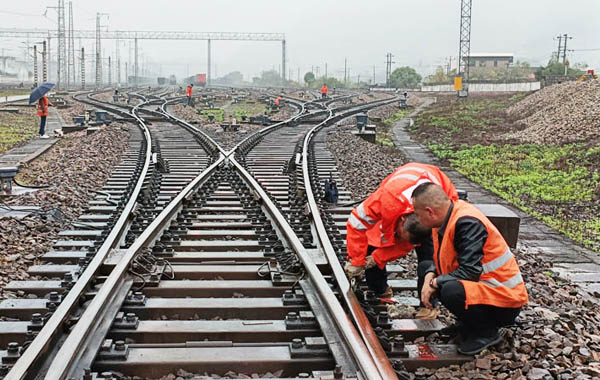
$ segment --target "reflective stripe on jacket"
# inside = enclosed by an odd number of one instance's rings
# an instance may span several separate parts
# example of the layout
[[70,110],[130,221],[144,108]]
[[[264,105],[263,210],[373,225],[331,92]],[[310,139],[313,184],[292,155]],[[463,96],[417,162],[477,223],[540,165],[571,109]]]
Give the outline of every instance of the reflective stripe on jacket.
[[353,210],[346,224],[347,230],[347,252],[352,264],[358,266],[365,265],[366,252],[369,245],[378,248],[372,254],[379,267],[383,268],[387,263],[405,255],[413,249],[413,245],[405,241],[395,241],[395,229],[398,218],[414,211],[411,201],[412,192],[420,184],[426,182],[433,182],[441,186],[452,200],[457,200],[458,196],[456,189],[448,177],[436,166],[417,163],[408,163],[398,168],[391,174],[383,180],[378,189]]
[[518,308],[527,303],[528,297],[526,288],[517,262],[504,239],[498,230],[485,215],[474,206],[467,202],[460,200],[454,202],[454,206],[447,223],[441,245],[438,240],[438,228],[432,230],[434,249],[434,262],[438,274],[449,274],[458,268],[458,254],[455,250],[454,243],[456,222],[463,217],[472,217],[478,219],[485,227],[488,233],[488,237],[483,247],[484,255],[482,261],[482,273],[478,281],[458,280],[464,285],[466,296],[465,307],[482,304],[508,308]]
[[49,102],[46,96],[43,96],[43,97],[39,99],[37,107],[37,115],[40,116],[48,116],[49,112]]

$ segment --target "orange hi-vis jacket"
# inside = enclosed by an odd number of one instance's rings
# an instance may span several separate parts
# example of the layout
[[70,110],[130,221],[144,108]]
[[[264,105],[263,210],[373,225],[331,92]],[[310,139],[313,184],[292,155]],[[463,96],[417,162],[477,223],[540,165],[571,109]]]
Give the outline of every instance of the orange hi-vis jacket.
[[37,107],[37,115],[40,116],[48,116],[49,114],[49,108],[48,108],[50,104],[47,97],[43,95],[43,97],[39,99]]
[[186,92],[187,94],[187,96],[191,97],[192,95],[192,88],[191,86],[187,86]]
[[347,232],[347,253],[352,265],[364,267],[368,245],[378,248],[372,254],[379,267],[383,269],[387,263],[405,255],[413,249],[414,245],[406,241],[395,239],[395,229],[398,218],[414,211],[411,201],[412,192],[420,183],[431,182],[440,185],[452,200],[458,200],[458,195],[456,189],[448,177],[436,166],[412,162],[400,167],[382,181],[377,190],[353,210],[346,224]]
[[323,85],[321,88],[321,94],[326,94],[328,93],[328,89],[327,85]]
[[448,274],[459,268],[458,255],[454,247],[454,241],[456,222],[463,217],[473,217],[480,221],[485,227],[488,233],[488,237],[483,247],[484,255],[482,261],[483,270],[478,281],[459,280],[464,286],[466,295],[465,308],[471,305],[491,305],[506,308],[519,308],[528,302],[528,294],[517,262],[504,239],[498,230],[486,216],[473,205],[462,200],[454,201],[454,206],[446,226],[441,244],[438,240],[438,228],[432,230],[434,250],[434,262],[438,274]]

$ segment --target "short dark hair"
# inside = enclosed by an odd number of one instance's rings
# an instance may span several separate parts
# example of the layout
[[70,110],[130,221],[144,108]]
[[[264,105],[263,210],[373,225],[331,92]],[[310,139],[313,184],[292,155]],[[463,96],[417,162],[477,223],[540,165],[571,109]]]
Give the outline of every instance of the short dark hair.
[[427,191],[431,186],[435,186],[436,185],[432,182],[424,182],[426,183],[422,183],[415,188],[412,193],[411,198],[416,198]]
[[413,244],[418,244],[429,238],[431,235],[431,228],[426,227],[419,223],[417,215],[413,213],[406,215],[403,227],[403,229],[409,233],[410,237],[409,241]]

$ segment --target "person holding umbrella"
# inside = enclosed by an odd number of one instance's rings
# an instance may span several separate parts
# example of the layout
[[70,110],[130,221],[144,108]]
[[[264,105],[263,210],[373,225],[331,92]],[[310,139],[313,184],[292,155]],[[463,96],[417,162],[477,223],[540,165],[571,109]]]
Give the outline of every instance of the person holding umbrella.
[[45,133],[46,121],[48,114],[48,107],[52,105],[48,100],[45,95],[54,87],[53,83],[46,82],[39,86],[35,88],[30,95],[29,104],[32,104],[37,101],[38,102],[37,109],[37,115],[41,117],[40,122],[39,137],[45,139],[50,137]]

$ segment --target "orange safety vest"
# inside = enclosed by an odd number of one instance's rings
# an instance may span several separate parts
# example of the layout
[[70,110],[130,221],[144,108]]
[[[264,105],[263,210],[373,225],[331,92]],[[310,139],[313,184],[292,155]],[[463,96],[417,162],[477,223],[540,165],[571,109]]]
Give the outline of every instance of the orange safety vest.
[[465,308],[471,305],[490,305],[507,308],[519,308],[528,302],[528,294],[516,259],[499,231],[483,213],[470,203],[459,200],[454,202],[454,206],[448,221],[441,244],[438,240],[438,228],[432,229],[434,250],[434,262],[438,274],[447,274],[456,270],[459,266],[454,241],[456,222],[463,217],[473,217],[482,222],[488,232],[488,236],[483,248],[484,254],[482,262],[483,270],[478,281],[459,280],[464,286],[466,295]]
[[190,86],[188,86],[186,92],[187,90],[187,96],[191,97],[192,95],[192,87]]
[[43,96],[43,97],[39,99],[37,109],[37,115],[40,116],[47,116],[49,115],[49,111],[48,106],[49,108],[49,102],[46,96]]
[[432,182],[441,186],[451,199],[458,200],[458,195],[456,189],[448,177],[436,166],[413,162],[401,166],[383,180],[378,189],[353,210],[346,224],[347,253],[352,265],[359,266],[365,265],[366,252],[369,245],[377,248],[372,254],[379,267],[383,269],[387,263],[405,255],[413,249],[414,245],[409,242],[395,239],[395,229],[398,218],[414,211],[411,201],[412,192],[420,183]]
[[275,103],[278,107],[280,105],[280,101],[284,98],[280,97],[277,97],[275,101]]
[[327,94],[328,90],[328,87],[325,85],[324,84],[321,88],[321,93],[323,94]]

